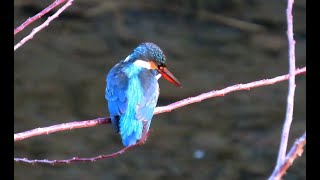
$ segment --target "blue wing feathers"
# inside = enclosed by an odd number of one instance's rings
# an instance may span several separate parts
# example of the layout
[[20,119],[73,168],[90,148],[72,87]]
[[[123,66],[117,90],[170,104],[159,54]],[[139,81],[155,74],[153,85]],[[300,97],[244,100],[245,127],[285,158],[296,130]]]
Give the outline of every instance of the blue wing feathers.
[[[122,71],[116,71],[116,65],[109,73],[107,77],[107,83],[106,94],[105,96],[108,101],[108,106],[113,125],[118,129],[122,139],[122,141],[125,146],[129,146],[134,144],[141,138],[143,131],[144,126],[148,126],[146,130],[148,130],[150,125],[153,114],[157,101],[159,93],[158,88],[158,84],[156,79],[151,73],[152,77],[149,70],[142,70],[134,66],[129,67],[132,69],[126,69]],[[130,71],[131,77],[127,77],[127,71]],[[131,73],[134,71],[140,71],[137,73]]]

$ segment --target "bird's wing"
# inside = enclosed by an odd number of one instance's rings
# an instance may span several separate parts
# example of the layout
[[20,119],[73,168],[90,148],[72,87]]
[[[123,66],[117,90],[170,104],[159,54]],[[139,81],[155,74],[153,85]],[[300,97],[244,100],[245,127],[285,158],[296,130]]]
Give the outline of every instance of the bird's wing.
[[143,124],[146,125],[146,130],[148,130],[150,125],[151,119],[152,119],[155,107],[156,107],[159,94],[159,86],[156,78],[148,72],[148,74],[142,74],[144,73],[139,74],[139,79],[141,80],[142,88],[144,92],[144,94],[142,100],[138,103],[136,111],[136,118],[141,121],[143,121]]
[[126,94],[128,83],[128,78],[125,73],[121,71],[116,71],[114,67],[109,73],[107,76],[107,82],[105,98],[108,100],[108,105],[109,111],[111,118],[116,116],[120,116],[126,111],[127,107],[127,99]]
[[[128,88],[128,78],[126,74],[122,71],[117,71],[116,68],[112,68],[107,77],[107,82],[106,93],[105,97],[108,101],[108,106],[113,125],[119,130],[119,119],[115,119],[117,118],[126,112],[128,104],[128,100],[126,95]],[[147,130],[149,129],[150,123],[153,116],[154,110],[156,106],[159,94],[159,88],[157,80],[154,75],[147,71],[143,71],[139,75],[140,82],[142,86],[143,94],[136,107],[135,113],[136,120],[142,121]],[[125,121],[121,123],[126,123]]]

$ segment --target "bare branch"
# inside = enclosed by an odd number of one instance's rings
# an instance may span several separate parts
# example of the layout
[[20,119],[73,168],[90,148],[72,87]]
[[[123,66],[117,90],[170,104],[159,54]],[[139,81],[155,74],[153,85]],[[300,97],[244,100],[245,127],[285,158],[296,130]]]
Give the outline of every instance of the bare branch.
[[105,155],[101,155],[94,157],[88,158],[74,157],[69,159],[61,160],[50,160],[46,159],[38,160],[30,160],[26,158],[14,158],[14,161],[17,162],[22,162],[32,164],[38,163],[55,165],[56,164],[67,164],[75,162],[93,162],[99,160],[101,160],[107,158],[113,158],[121,154],[122,154],[128,150],[133,148],[134,147],[139,145],[143,145],[148,137],[150,132],[150,130],[146,133],[145,133],[139,142],[135,144],[124,148],[114,153],[109,154]]
[[286,173],[287,169],[291,166],[293,162],[297,157],[297,156],[301,156],[303,152],[303,147],[305,146],[306,142],[306,131],[300,138],[296,140],[294,144],[286,157],[283,163],[278,166],[277,167],[269,178],[268,180],[280,180],[285,173]]
[[[37,27],[33,29],[31,33],[27,36],[25,37],[18,43],[14,46],[14,51],[16,50],[20,47],[26,42],[33,38],[34,35],[38,32],[44,28],[48,26],[51,21],[59,16],[60,14],[61,13],[68,7],[72,4],[73,0],[68,0],[68,2],[62,7],[53,15],[49,17],[48,18],[44,23]],[[26,26],[25,24],[24,28]]]
[[[245,90],[249,90],[256,87],[271,85],[281,81],[287,80],[289,79],[289,75],[287,74],[270,79],[266,79],[252,82],[244,84],[239,84],[231,86],[228,87],[220,90],[214,90],[207,93],[203,93],[203,94],[193,97],[188,98],[171,104],[167,106],[160,107],[156,107],[155,114],[157,114],[165,112],[169,112],[175,109],[191,104],[210,98],[219,96],[223,96],[226,94],[236,91]],[[298,75],[306,72],[306,67],[302,68],[295,71],[295,75]]]
[[18,27],[14,29],[14,35],[15,35],[21,31],[26,27],[38,19],[39,19],[44,15],[65,1],[66,0],[57,0],[54,2],[46,8],[42,10],[42,11],[30,18],[29,18],[23,23]]
[[[228,87],[220,90],[207,92],[197,96],[181,100],[166,106],[158,107],[155,110],[154,114],[158,114],[171,111],[178,108],[204,100],[210,98],[219,96],[223,96],[226,94],[236,91],[245,90],[249,90],[252,88],[269,85],[289,79],[289,75],[283,75],[270,79],[266,79],[245,84],[239,84]],[[83,121],[78,121],[67,123],[55,125],[47,127],[39,128],[15,134],[14,135],[14,141],[17,141],[31,137],[45,134],[49,134],[55,132],[74,129],[79,128],[91,127],[100,124],[110,123],[110,118],[98,118],[93,120]],[[306,72],[306,67],[295,70],[295,75],[302,74]]]
[[104,124],[109,123],[111,122],[110,118],[97,118],[97,119],[82,121],[77,121],[66,123],[60,124],[42,128],[38,128],[31,130],[15,134],[14,135],[14,141],[17,141],[25,139],[30,137],[42,135],[45,134],[49,135],[48,134],[60,131],[70,130],[80,128],[90,127],[95,126],[99,124]]
[[289,44],[289,89],[287,99],[287,104],[286,115],[282,132],[282,134],[280,146],[278,156],[276,168],[282,164],[285,158],[290,128],[292,121],[294,102],[294,96],[296,84],[295,83],[295,41],[293,37],[293,18],[291,13],[294,0],[288,0],[287,13],[287,24],[288,28],[287,32]]

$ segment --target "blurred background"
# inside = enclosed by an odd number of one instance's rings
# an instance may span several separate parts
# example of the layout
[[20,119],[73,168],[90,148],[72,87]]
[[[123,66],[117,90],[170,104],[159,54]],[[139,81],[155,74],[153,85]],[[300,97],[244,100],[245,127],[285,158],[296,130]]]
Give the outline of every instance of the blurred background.
[[[14,52],[14,133],[78,120],[86,120],[108,116],[107,103],[104,97],[107,73],[117,63],[128,55],[141,42],[149,41],[158,44],[166,54],[168,68],[183,83],[183,88],[177,88],[163,79],[159,80],[160,88],[159,106],[165,105],[213,90],[218,90],[232,85],[279,76],[288,73],[288,55],[286,15],[287,1],[283,0],[201,0],[187,1],[175,0],[169,1],[143,0],[137,1],[75,0],[72,5],[47,27],[35,35],[33,39]],[[106,159],[91,163],[76,163],[64,165],[54,165],[14,163],[14,179],[61,179],[65,180],[82,179],[106,179],[111,180],[142,179],[158,180],[167,179],[232,179],[266,179],[272,172],[276,162],[282,127],[285,116],[288,80],[277,84],[227,94],[223,97],[217,97],[154,116],[151,126],[151,134],[145,145],[137,147],[115,158]],[[114,152],[123,147],[119,136],[109,124],[88,128],[61,132],[31,138],[14,143],[14,156],[32,159],[67,159],[75,156],[84,157],[91,157]],[[305,75],[298,75],[296,79],[296,89],[293,121],[290,136],[289,147],[306,130],[306,100]],[[294,37],[296,41],[296,63],[298,68],[306,66],[306,0],[296,0],[294,6]],[[14,27],[16,28],[28,18],[36,14],[54,1],[14,0]],[[294,180],[306,179],[306,160],[304,152],[289,169],[283,179]],[[28,34],[57,10],[56,8],[14,37],[15,44]]]

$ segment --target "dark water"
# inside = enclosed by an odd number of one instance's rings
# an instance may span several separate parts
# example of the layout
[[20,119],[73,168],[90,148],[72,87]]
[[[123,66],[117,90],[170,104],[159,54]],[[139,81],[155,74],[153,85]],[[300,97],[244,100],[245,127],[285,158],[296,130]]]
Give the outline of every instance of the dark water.
[[[159,45],[166,54],[170,71],[183,83],[183,88],[177,88],[164,80],[160,80],[160,95],[158,106],[167,105],[173,102],[214,90],[218,90],[232,85],[279,76],[288,73],[288,52],[286,30],[286,1],[161,1],[135,1],[130,3],[126,1],[86,1],[78,0],[47,27],[15,52],[14,69],[14,133],[77,120],[85,120],[108,116],[107,104],[104,98],[105,84],[105,76],[112,66],[125,57],[141,42],[150,41]],[[266,179],[271,173],[275,165],[283,122],[285,116],[288,81],[276,84],[228,94],[177,109],[169,113],[165,113],[154,116],[151,127],[152,131],[147,143],[115,158],[106,159],[91,163],[79,163],[64,165],[51,165],[14,163],[14,175],[16,179],[148,179]],[[84,157],[91,157],[114,152],[122,147],[121,140],[109,124],[94,127],[61,132],[48,135],[35,137],[14,143],[14,157],[24,157],[32,159],[67,159],[75,156]],[[296,87],[293,123],[291,129],[289,146],[306,130],[305,75],[298,75],[296,79]],[[305,1],[297,0],[294,5],[294,29],[296,44],[296,59],[297,67],[304,67],[306,63],[306,46]],[[15,1],[15,27],[47,6],[43,1]],[[304,153],[290,168],[283,179],[306,179],[306,161]],[[39,22],[15,36],[15,43],[28,34]],[[46,20],[47,16],[40,19]]]

